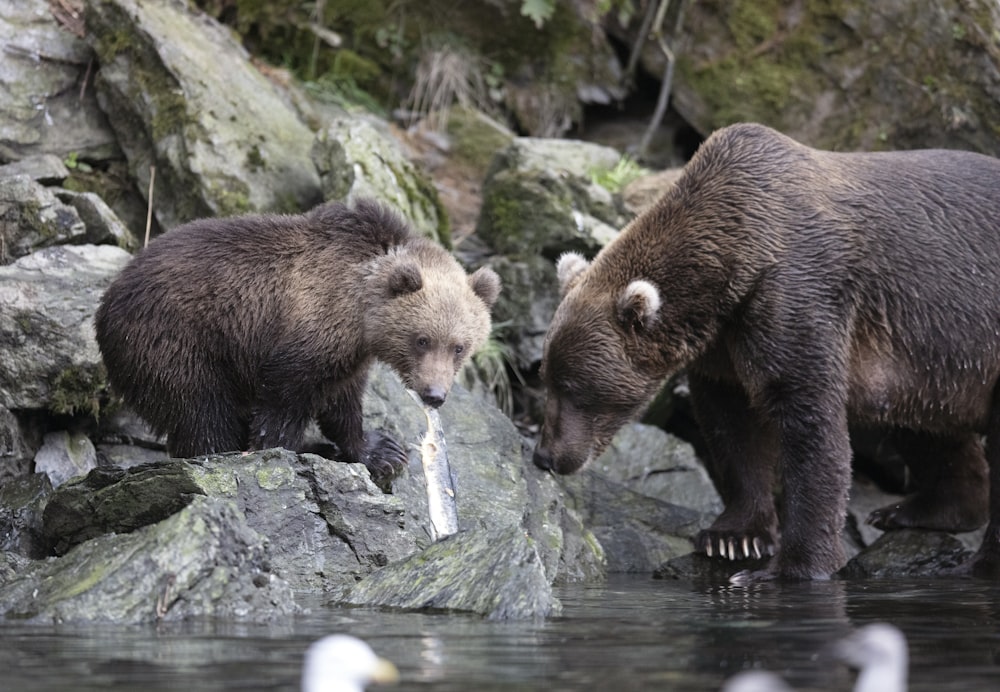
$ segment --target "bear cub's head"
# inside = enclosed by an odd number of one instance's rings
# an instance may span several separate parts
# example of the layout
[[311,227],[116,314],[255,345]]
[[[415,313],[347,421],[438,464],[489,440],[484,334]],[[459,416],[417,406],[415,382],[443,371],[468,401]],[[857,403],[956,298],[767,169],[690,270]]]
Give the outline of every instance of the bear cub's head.
[[557,268],[563,298],[553,318],[545,340],[540,374],[546,393],[542,431],[532,459],[538,467],[562,474],[573,473],[603,452],[616,432],[648,403],[662,383],[658,361],[659,349],[651,336],[658,322],[661,303],[659,291],[651,282],[640,278],[621,280],[616,276],[596,275],[587,261],[578,253],[566,253],[559,260]]
[[370,301],[365,319],[367,344],[371,353],[394,369],[407,387],[413,390],[427,406],[437,408],[444,403],[456,375],[466,359],[486,341],[491,327],[490,312],[499,295],[501,284],[499,277],[492,269],[484,267],[469,275],[445,249],[425,239],[413,239],[392,249],[375,261],[368,275]]

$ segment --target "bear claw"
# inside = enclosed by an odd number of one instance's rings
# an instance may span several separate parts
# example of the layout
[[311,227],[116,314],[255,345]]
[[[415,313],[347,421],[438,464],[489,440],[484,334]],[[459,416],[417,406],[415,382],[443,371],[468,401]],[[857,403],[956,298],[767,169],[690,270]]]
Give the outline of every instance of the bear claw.
[[408,466],[408,457],[405,451],[395,439],[380,433],[368,433],[365,437],[365,450],[361,460],[370,472],[374,481],[379,485],[396,477]]
[[713,557],[717,553],[719,557],[733,561],[745,559],[761,559],[767,556],[773,556],[776,547],[770,542],[766,542],[757,536],[752,537],[748,536],[719,536],[715,538],[707,533],[697,537],[696,546],[709,557]]

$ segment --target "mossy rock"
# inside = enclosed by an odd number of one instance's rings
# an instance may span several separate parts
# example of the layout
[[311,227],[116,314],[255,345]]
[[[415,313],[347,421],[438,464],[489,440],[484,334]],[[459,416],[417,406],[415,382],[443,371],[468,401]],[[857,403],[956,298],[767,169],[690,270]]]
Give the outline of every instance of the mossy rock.
[[[838,0],[813,0],[794,6],[775,0],[708,0],[688,5],[684,28],[674,45],[677,62],[672,104],[676,110],[704,134],[736,121],[757,121],[776,128],[811,145],[836,150],[902,149],[928,147],[963,148],[997,155],[1000,151],[1000,75],[994,67],[1000,59],[1000,6],[988,0],[903,0],[889,4]],[[644,52],[644,62],[653,73],[661,74],[664,58],[653,45]]]

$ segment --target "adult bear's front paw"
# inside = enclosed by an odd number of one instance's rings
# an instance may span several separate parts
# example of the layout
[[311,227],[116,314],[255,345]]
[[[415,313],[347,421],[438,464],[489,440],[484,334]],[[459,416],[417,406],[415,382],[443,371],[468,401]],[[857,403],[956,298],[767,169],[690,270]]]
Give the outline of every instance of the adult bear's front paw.
[[699,532],[694,541],[695,549],[710,557],[719,557],[730,560],[759,559],[773,556],[778,550],[777,520],[773,513],[744,511],[737,504],[726,508],[708,529]]
[[360,460],[368,469],[374,482],[385,490],[384,485],[402,472],[408,466],[408,457],[404,449],[394,438],[379,432],[367,432],[365,436],[365,444],[363,453]]

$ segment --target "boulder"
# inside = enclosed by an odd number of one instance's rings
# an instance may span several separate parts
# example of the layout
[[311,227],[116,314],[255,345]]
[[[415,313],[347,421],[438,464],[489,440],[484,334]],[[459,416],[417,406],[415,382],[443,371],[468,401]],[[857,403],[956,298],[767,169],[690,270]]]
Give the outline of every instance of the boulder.
[[81,432],[71,433],[65,430],[49,432],[44,436],[42,446],[35,455],[34,464],[36,473],[43,473],[48,477],[53,487],[58,487],[71,478],[84,475],[97,466],[97,451],[87,435]]
[[493,309],[492,316],[499,335],[509,347],[521,372],[529,372],[541,361],[544,338],[560,299],[558,281],[553,262],[539,255],[526,255],[514,258],[500,255],[490,259],[488,263],[498,274],[504,287]]
[[434,187],[404,154],[399,145],[369,119],[362,116],[343,116],[335,118],[317,134],[311,153],[312,160],[320,175],[323,197],[328,200],[336,199],[352,204],[359,197],[367,197],[379,200],[394,208],[408,220],[418,232],[447,246],[450,242],[448,219]]
[[61,413],[95,413],[99,407],[99,396],[106,386],[106,377],[94,334],[93,319],[101,294],[131,257],[124,249],[106,245],[72,245],[45,248],[0,268],[0,405],[10,409],[38,409]]
[[43,154],[28,157],[8,164],[0,165],[0,180],[17,176],[25,176],[44,185],[59,184],[71,174],[61,159],[53,154]]
[[340,600],[347,604],[398,608],[406,610],[468,612],[494,619],[523,619],[540,618],[558,614],[562,610],[559,601],[555,598],[534,541],[518,526],[481,527],[451,535],[406,560],[386,566],[351,587]]
[[103,160],[119,155],[114,133],[97,103],[94,90],[87,87],[94,53],[82,38],[82,28],[61,26],[53,14],[49,0],[19,0],[0,4],[0,44],[3,48],[3,58],[0,62],[0,162],[17,161],[29,157],[50,154],[61,160],[72,154],[91,160]]
[[[1000,50],[996,38],[1000,25],[1000,6],[990,0],[895,0],[888,2],[757,3],[710,0],[687,4],[682,31],[669,41],[677,58],[671,105],[703,135],[735,121],[757,121],[768,125],[812,146],[838,150],[903,149],[937,147],[967,149],[1000,155],[1000,136],[993,124],[1000,120]],[[643,65],[659,78],[666,60],[652,40],[643,49]]]
[[96,75],[99,103],[108,116],[128,161],[131,175],[145,195],[149,187],[152,167],[156,166],[152,208],[161,227],[167,229],[196,218],[259,211],[301,211],[319,200],[319,178],[308,157],[314,136],[261,73],[253,67],[245,50],[229,30],[180,0],[146,3],[135,0],[98,0],[87,4],[87,36],[101,63]]
[[578,474],[560,478],[559,482],[568,496],[567,505],[578,513],[583,523],[594,535],[605,553],[608,572],[652,573],[658,566],[669,559],[688,554],[692,551],[692,540],[696,533],[710,524],[715,515],[672,504],[634,491],[605,477],[595,470],[585,469]]
[[25,174],[0,179],[0,266],[40,248],[68,242],[83,242],[86,234],[86,227],[75,208],[60,201],[52,190],[41,185]]
[[872,544],[853,557],[836,575],[841,578],[858,579],[876,578],[880,579],[940,576],[971,560],[972,554],[961,541],[948,533],[913,529],[904,529],[884,533]]
[[592,464],[593,471],[636,492],[676,505],[711,515],[717,515],[723,510],[723,504],[704,466],[690,444],[653,426],[633,423],[622,428],[615,436],[607,449]]
[[[390,495],[374,485],[364,465],[335,462],[311,453],[297,454],[283,449],[151,462],[127,467],[101,467],[61,485],[48,499],[38,532],[54,554],[66,557],[102,536],[134,533],[168,520],[200,497],[232,501],[250,529],[268,540],[268,556],[276,573],[298,593],[343,592],[360,579],[389,567],[398,575],[424,563],[455,555],[431,540],[426,493],[418,451],[425,424],[424,414],[387,369],[378,367],[365,399],[366,425],[394,434],[412,451],[408,472],[393,480]],[[555,491],[555,485],[540,472],[524,464],[521,439],[507,418],[456,385],[441,412],[456,493],[461,543],[469,549],[496,551],[445,569],[435,586],[471,593],[487,601],[493,597],[479,589],[488,583],[498,588],[495,605],[485,612],[467,604],[455,607],[498,617],[533,617],[557,607],[548,589],[552,583],[604,578],[603,552],[593,535]],[[545,588],[527,596],[528,600],[507,603],[506,589],[540,580]],[[496,583],[492,572],[498,563],[515,559],[516,564]],[[359,590],[351,602],[365,600]]]
[[609,147],[577,141],[521,137],[516,139],[494,157],[483,186],[483,201],[476,233],[498,253],[514,258],[542,255],[554,261],[565,250],[576,250],[592,256],[615,236],[626,219],[619,199],[592,179],[598,172],[612,169],[621,159],[620,153]]
[[265,538],[250,528],[233,500],[195,496],[186,507],[162,521],[126,534],[106,534],[83,543],[60,559],[30,562],[0,586],[0,619],[39,623],[108,622],[123,624],[176,621],[206,616],[229,620],[261,622],[286,619],[298,611],[292,588],[272,572]]

